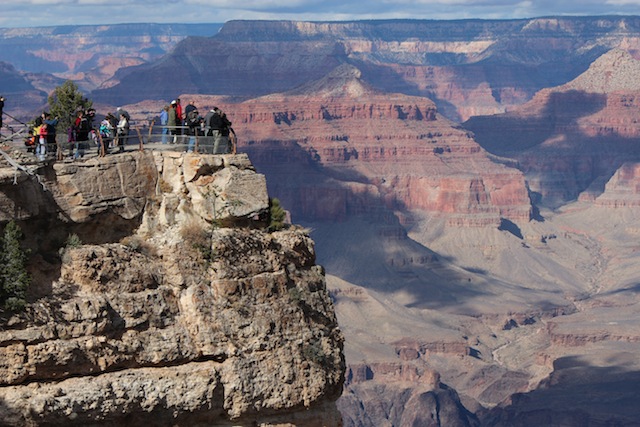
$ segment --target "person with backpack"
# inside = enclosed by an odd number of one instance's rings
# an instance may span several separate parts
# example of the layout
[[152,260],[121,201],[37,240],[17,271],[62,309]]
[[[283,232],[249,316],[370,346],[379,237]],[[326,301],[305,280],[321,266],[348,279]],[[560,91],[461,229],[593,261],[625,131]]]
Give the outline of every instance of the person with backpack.
[[89,119],[86,115],[84,110],[78,111],[76,119],[74,123],[74,139],[76,146],[76,151],[74,155],[74,159],[77,159],[79,157],[84,157],[85,151],[87,147],[89,139],[89,134],[91,130]]
[[189,141],[188,145],[187,152],[193,152],[197,141],[198,132],[201,126],[202,119],[196,107],[192,103],[187,106],[187,110],[185,122],[187,126],[187,130],[189,137]]
[[235,137],[235,133],[231,127],[232,123],[228,119],[225,112],[221,112],[221,116],[222,126],[223,126],[220,132],[221,139],[221,143],[222,148],[225,153],[232,153],[232,146],[230,138],[231,131]]
[[222,116],[222,111],[216,107],[214,107],[207,116],[208,117],[207,128],[208,126],[207,136],[213,137],[213,154],[225,154],[228,148],[223,146],[223,136],[222,134],[223,130],[226,126]]
[[44,122],[44,112],[41,116],[37,117],[34,123],[34,133],[38,140],[38,144],[36,150],[38,160],[43,161],[45,160],[46,151],[47,133],[47,126]]
[[56,135],[56,128],[59,122],[58,118],[51,118],[51,115],[47,112],[43,112],[43,122],[47,127],[47,137],[46,146],[47,152],[56,153],[58,152],[57,140]]

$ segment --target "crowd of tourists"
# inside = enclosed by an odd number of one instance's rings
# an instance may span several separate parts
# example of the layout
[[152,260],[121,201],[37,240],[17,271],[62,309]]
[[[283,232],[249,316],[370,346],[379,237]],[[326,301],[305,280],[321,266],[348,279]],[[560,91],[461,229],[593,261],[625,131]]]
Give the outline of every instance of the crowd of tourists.
[[[103,117],[97,119],[95,108],[81,109],[76,112],[70,126],[66,130],[66,144],[61,143],[65,138],[57,134],[57,129],[60,122],[59,117],[54,117],[48,112],[44,112],[30,123],[30,132],[25,141],[29,151],[34,153],[39,160],[45,160],[49,155],[60,160],[65,158],[74,159],[84,157],[87,151],[93,147],[97,147],[97,155],[102,156],[114,152],[123,152],[130,134],[131,118],[127,111],[118,106],[114,114],[110,112]],[[202,115],[192,100],[183,108],[179,98],[166,105],[155,120],[162,127],[158,140],[163,144],[176,144],[184,147],[187,152],[222,154],[235,152],[235,133],[226,114],[217,107],[212,108]],[[0,112],[3,105],[4,98],[0,102]]]
[[193,100],[183,108],[179,98],[165,106],[160,114],[160,123],[162,127],[162,144],[180,144],[187,140],[187,152],[193,152],[197,145],[200,152],[210,152],[214,154],[222,154],[235,152],[235,133],[230,122],[225,113],[217,107],[212,107],[203,117],[196,106]]
[[59,117],[52,117],[50,113],[46,112],[35,118],[28,137],[25,142],[29,149],[36,154],[39,160],[45,160],[47,155],[52,154],[58,159],[68,158],[75,159],[83,157],[90,147],[98,147],[98,156],[104,156],[113,148],[117,148],[119,152],[123,152],[125,143],[129,135],[130,125],[130,114],[125,110],[119,107],[115,114],[109,112],[101,121],[99,126],[95,126],[96,112],[92,107],[86,110],[81,109],[76,112],[71,124],[67,131],[67,155],[63,151],[63,147],[57,135],[57,129],[59,121]]

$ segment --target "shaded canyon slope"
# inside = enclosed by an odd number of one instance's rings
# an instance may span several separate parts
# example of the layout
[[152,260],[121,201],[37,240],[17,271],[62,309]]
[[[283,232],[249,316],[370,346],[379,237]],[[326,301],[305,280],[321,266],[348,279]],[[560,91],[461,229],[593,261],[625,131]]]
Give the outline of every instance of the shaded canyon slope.
[[[74,81],[85,94],[99,87],[108,87],[116,84],[127,68],[155,61],[171,51],[178,42],[189,36],[213,36],[223,24],[136,24],[59,26],[53,25],[46,27],[12,28],[0,28],[0,93],[7,98],[7,112],[20,119],[29,120],[47,105],[47,96],[67,79]],[[5,72],[9,66],[15,74],[7,76]]]
[[531,101],[505,114],[475,117],[464,123],[465,127],[473,131],[478,142],[489,151],[497,155],[514,159],[525,174],[530,187],[537,195],[539,205],[558,207],[575,200],[595,200],[597,204],[615,203],[633,205],[637,202],[637,191],[632,190],[628,197],[619,197],[617,201],[611,201],[613,183],[608,184],[611,191],[604,193],[606,183],[614,176],[633,174],[634,166],[640,159],[640,126],[637,121],[640,114],[640,61],[624,49],[613,49],[596,60],[586,72],[562,86],[541,90]]

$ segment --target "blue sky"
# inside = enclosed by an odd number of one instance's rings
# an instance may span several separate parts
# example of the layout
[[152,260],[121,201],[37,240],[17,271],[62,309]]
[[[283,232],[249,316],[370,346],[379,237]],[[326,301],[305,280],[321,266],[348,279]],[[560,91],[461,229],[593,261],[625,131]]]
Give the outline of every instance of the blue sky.
[[495,19],[525,18],[554,15],[640,15],[640,0],[524,0],[328,0],[123,0],[0,0],[0,27],[21,27],[84,24],[104,24],[138,22],[169,23],[222,23],[234,19],[303,20],[322,21],[402,18],[425,19],[461,19],[472,18]]

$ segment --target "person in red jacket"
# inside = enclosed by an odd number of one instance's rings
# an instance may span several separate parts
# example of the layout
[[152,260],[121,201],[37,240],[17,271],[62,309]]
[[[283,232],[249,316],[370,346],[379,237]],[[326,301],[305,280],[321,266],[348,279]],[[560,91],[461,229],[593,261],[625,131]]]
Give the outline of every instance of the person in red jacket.
[[177,135],[181,135],[182,133],[182,128],[179,126],[183,126],[185,118],[183,112],[183,111],[179,97],[175,100],[176,102],[176,106],[177,126],[178,126],[177,131]]

